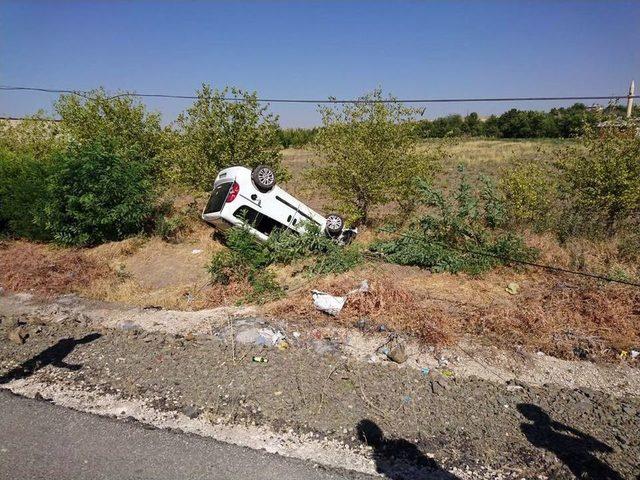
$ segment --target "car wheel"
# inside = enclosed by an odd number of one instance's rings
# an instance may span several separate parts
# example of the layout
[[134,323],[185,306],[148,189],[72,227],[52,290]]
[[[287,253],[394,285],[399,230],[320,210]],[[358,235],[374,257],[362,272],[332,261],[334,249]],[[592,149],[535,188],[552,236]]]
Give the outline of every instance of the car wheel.
[[326,222],[325,229],[327,233],[331,236],[335,236],[339,235],[342,231],[344,226],[344,221],[339,215],[335,214],[331,214],[326,217]]
[[260,191],[265,192],[269,191],[275,186],[276,182],[275,173],[269,166],[261,165],[254,168],[252,172],[251,177],[255,185]]

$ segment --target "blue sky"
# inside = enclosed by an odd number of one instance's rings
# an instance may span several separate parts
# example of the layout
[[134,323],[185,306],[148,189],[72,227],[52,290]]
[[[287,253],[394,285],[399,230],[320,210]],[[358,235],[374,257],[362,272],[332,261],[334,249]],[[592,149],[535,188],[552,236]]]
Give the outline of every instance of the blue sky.
[[[483,1],[419,2],[282,1],[210,2],[130,1],[1,1],[0,6],[0,84],[87,90],[101,85],[111,90],[123,89],[149,93],[192,94],[203,81],[216,86],[235,85],[269,97],[324,98],[331,96],[350,99],[378,86],[400,98],[601,95],[626,93],[631,77],[640,82],[640,2]],[[0,92],[0,115],[20,116],[51,107],[54,95]],[[546,108],[550,104],[455,104],[427,106],[427,116],[478,111],[484,115],[516,106],[523,108]],[[310,126],[320,121],[313,105],[271,105],[284,126]],[[188,101],[146,99],[146,103],[169,121],[188,105]]]

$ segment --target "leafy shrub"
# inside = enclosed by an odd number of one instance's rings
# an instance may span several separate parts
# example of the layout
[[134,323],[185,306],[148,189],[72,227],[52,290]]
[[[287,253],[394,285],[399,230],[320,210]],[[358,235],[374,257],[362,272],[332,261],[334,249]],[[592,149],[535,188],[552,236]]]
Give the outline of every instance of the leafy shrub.
[[149,113],[144,105],[134,97],[128,96],[109,95],[102,87],[80,96],[75,94],[61,95],[55,105],[55,110],[62,120],[58,124],[61,135],[76,144],[93,143],[102,139],[109,139],[113,152],[122,160],[153,162],[162,150],[166,148],[166,138],[161,126],[159,113]]
[[615,128],[596,130],[589,129],[578,144],[567,148],[561,152],[558,164],[560,171],[560,189],[569,204],[573,214],[578,216],[580,222],[574,226],[578,232],[599,232],[603,234],[610,234],[640,219],[640,140],[634,127],[626,128]]
[[307,224],[305,232],[301,234],[288,230],[282,230],[274,233],[264,245],[270,263],[288,264],[294,261],[311,257],[314,261],[307,268],[307,272],[312,275],[317,274],[342,273],[351,269],[362,262],[362,254],[356,246],[342,247],[321,232],[319,227],[314,224]]
[[151,216],[155,199],[153,178],[150,174],[150,167],[148,163],[131,155],[120,155],[121,150],[115,148],[110,139],[70,147],[56,164],[56,168],[48,178],[46,192],[48,202],[44,209],[44,218],[47,230],[57,242],[70,245],[91,245],[114,240],[119,240],[129,235],[140,233]]
[[[380,103],[384,99],[380,90],[375,91],[360,98],[368,102],[320,108],[323,125],[316,135],[313,145],[320,158],[309,171],[308,178],[314,184],[327,189],[334,202],[331,207],[349,214],[351,220],[367,224],[373,207],[395,201],[413,198],[415,190],[413,179],[417,177],[430,178],[438,165],[434,159],[417,151],[418,138],[415,120],[419,110],[406,107],[390,98],[388,103]],[[410,208],[410,203],[401,207]]]
[[173,196],[171,191],[165,191],[162,199],[156,202],[150,224],[145,227],[145,231],[149,232],[161,238],[166,242],[179,243],[192,229],[193,224],[197,222],[200,216],[200,207],[196,198],[183,197],[179,198]]
[[34,240],[49,240],[49,235],[40,219],[48,202],[46,184],[48,177],[54,166],[52,162],[38,160],[28,153],[12,153],[0,147],[0,231],[13,236],[28,238]]
[[[251,167],[263,164],[273,167],[280,180],[287,180],[286,171],[281,163],[281,147],[278,130],[277,116],[267,112],[269,107],[260,105],[255,94],[234,88],[213,91],[209,85],[204,84],[197,94],[198,98],[190,108],[179,116],[176,122],[178,130],[173,134],[175,145],[167,151],[168,160],[165,166],[165,173],[169,180],[200,191],[209,191],[217,171],[223,168],[236,165]],[[230,95],[242,101],[232,102],[224,99]]]
[[247,300],[262,302],[277,298],[283,294],[282,287],[276,282],[274,273],[267,268],[277,264],[288,264],[301,259],[311,258],[313,262],[305,269],[309,275],[336,273],[341,273],[350,269],[362,262],[362,253],[355,247],[341,247],[329,238],[321,234],[318,228],[308,225],[305,233],[301,234],[288,230],[274,232],[266,242],[259,242],[246,228],[234,227],[225,232],[228,251],[218,252],[213,256],[211,262],[207,268],[214,283],[228,284],[232,282],[248,281],[252,288],[253,297]]
[[227,244],[230,250],[214,254],[210,263],[207,268],[213,282],[227,285],[233,282],[240,282],[247,281],[252,289],[252,296],[246,296],[245,300],[260,303],[281,297],[283,289],[278,285],[272,272],[265,269],[270,263],[265,249],[246,228],[234,227],[225,232]]
[[6,150],[15,154],[26,155],[37,160],[50,161],[54,155],[62,151],[66,145],[66,138],[60,134],[60,122],[53,121],[42,112],[39,112],[18,122],[13,122],[5,120],[0,120],[0,149]]
[[550,167],[534,163],[522,163],[504,172],[501,177],[499,185],[505,199],[505,208],[511,224],[515,225],[530,226],[539,231],[545,230],[554,226],[554,212],[557,213],[558,191],[558,186]]
[[168,242],[174,242],[178,240],[179,235],[183,230],[185,226],[185,221],[183,217],[179,215],[161,215],[156,220],[154,227],[153,233]]
[[391,239],[374,242],[370,248],[375,252],[383,254],[388,261],[404,265],[415,265],[428,268],[435,272],[449,271],[454,273],[462,271],[474,274],[480,273],[498,265],[510,263],[507,259],[528,260],[535,258],[537,252],[526,246],[521,237],[502,231],[506,217],[503,203],[497,194],[494,186],[487,180],[483,180],[483,188],[478,192],[473,191],[470,184],[463,178],[456,194],[449,198],[424,180],[419,183],[421,201],[426,206],[431,208],[431,212],[418,219],[405,231]]

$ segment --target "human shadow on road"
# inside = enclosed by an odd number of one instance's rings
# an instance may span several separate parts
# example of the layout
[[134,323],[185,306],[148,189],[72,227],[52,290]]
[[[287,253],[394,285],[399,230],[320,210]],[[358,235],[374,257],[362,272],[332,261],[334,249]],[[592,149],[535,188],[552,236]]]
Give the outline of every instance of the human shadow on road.
[[385,438],[381,429],[375,422],[364,418],[357,424],[357,431],[359,439],[374,449],[373,453],[377,472],[392,480],[455,480],[459,478],[439,466],[437,462],[421,453],[415,444],[403,439],[389,439]]
[[593,437],[577,429],[551,419],[549,415],[541,408],[535,405],[522,403],[517,405],[519,412],[532,423],[525,422],[521,424],[521,430],[531,444],[539,448],[543,448],[555,454],[558,459],[563,462],[576,477],[582,480],[622,480],[622,476],[606,463],[595,456],[594,452],[612,453],[613,449],[609,446]]
[[46,349],[0,377],[0,385],[13,380],[24,378],[30,376],[38,370],[48,365],[52,365],[59,368],[63,368],[75,371],[80,369],[83,366],[75,364],[68,364],[63,359],[72,352],[78,345],[92,342],[102,335],[98,333],[91,333],[79,339],[71,338],[65,338],[60,340],[54,345]]

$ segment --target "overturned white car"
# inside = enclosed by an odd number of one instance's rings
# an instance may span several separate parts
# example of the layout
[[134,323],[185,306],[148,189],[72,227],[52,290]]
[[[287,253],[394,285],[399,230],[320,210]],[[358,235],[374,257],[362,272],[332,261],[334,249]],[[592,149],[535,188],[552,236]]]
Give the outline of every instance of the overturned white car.
[[221,229],[233,226],[245,226],[259,239],[266,240],[275,229],[290,229],[301,234],[309,223],[318,225],[327,235],[342,243],[349,243],[357,233],[357,229],[345,229],[343,218],[336,214],[331,214],[325,217],[316,212],[276,185],[275,173],[270,167],[262,165],[251,170],[243,166],[230,167],[220,171],[214,182],[212,193],[202,215],[203,220]]

